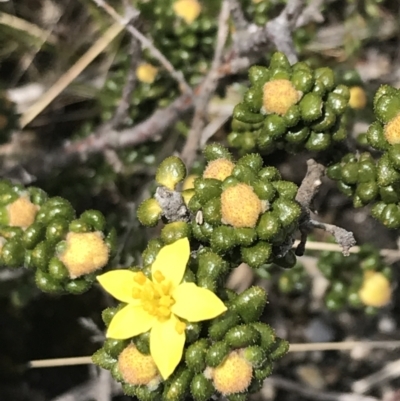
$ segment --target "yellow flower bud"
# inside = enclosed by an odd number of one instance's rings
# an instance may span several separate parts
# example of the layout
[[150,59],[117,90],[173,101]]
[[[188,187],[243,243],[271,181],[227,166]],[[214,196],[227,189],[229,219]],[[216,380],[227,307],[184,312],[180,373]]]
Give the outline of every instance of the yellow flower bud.
[[268,114],[275,113],[279,115],[284,115],[292,105],[296,104],[300,100],[302,93],[296,90],[292,83],[286,79],[276,79],[278,80],[273,80],[266,83],[263,88],[263,105],[264,111]]
[[367,102],[367,97],[365,91],[362,87],[358,86],[354,86],[350,88],[350,93],[349,106],[354,109],[362,109],[366,106]]
[[255,227],[259,216],[262,211],[262,203],[255,193],[252,187],[243,183],[239,183],[239,184],[229,187],[222,192],[221,197],[221,211],[222,221],[224,224],[228,224],[236,228],[248,227],[251,228]]
[[368,271],[364,273],[364,278],[362,286],[359,291],[359,295],[361,300],[365,305],[375,307],[382,307],[389,303],[391,298],[391,289],[389,280],[385,277],[382,273],[373,271]]
[[388,122],[384,128],[384,134],[387,141],[392,145],[400,143],[400,114],[398,115]]
[[158,69],[152,65],[148,63],[142,63],[137,67],[136,71],[136,75],[138,80],[144,83],[152,84],[154,81],[157,75],[158,71]]
[[201,4],[196,0],[176,0],[173,5],[173,9],[176,15],[184,20],[187,24],[191,24],[199,15],[201,11]]
[[191,174],[187,176],[182,185],[182,191],[188,190],[189,189],[193,189],[194,187],[194,182],[197,177],[198,179],[198,175],[194,174]]
[[251,382],[253,370],[250,363],[240,355],[240,351],[232,351],[227,357],[222,364],[215,368],[212,373],[213,382],[216,389],[218,391],[223,395],[227,395],[246,391]]
[[119,356],[118,361],[118,368],[125,382],[134,385],[145,385],[152,389],[156,388],[160,381],[160,377],[157,368],[151,355],[145,355],[138,351],[135,345],[131,344],[123,350]]
[[182,191],[181,195],[187,207],[191,199],[194,195],[195,194],[195,190],[193,189],[187,189],[183,191]]
[[72,279],[76,278],[83,275],[91,273],[103,267],[107,264],[109,257],[109,248],[103,239],[103,236],[101,232],[80,233],[70,232],[66,238],[66,247],[64,252],[59,257],[68,270]]
[[7,206],[9,225],[15,227],[20,227],[25,229],[32,224],[35,220],[36,215],[38,211],[39,207],[31,202],[27,197],[22,196]]
[[210,161],[207,166],[203,173],[203,178],[211,178],[223,181],[229,176],[230,176],[236,164],[227,159],[221,158],[214,160]]

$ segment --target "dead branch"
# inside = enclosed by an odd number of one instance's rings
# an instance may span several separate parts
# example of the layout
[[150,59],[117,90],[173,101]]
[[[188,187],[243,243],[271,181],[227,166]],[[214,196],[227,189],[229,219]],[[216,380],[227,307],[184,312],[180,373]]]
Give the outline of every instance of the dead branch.
[[190,213],[183,200],[181,193],[176,191],[172,191],[162,185],[156,189],[155,198],[159,204],[162,210],[162,214],[169,222],[180,221],[190,221]]
[[319,189],[322,183],[321,180],[325,173],[325,167],[311,159],[307,163],[307,173],[301,184],[295,199],[299,202],[302,209],[302,214],[300,218],[300,223],[299,228],[301,235],[300,243],[298,245],[296,249],[296,255],[301,256],[304,254],[308,235],[311,230],[315,228],[322,229],[334,236],[335,240],[342,249],[343,255],[348,256],[349,254],[349,249],[356,244],[353,233],[346,230],[340,227],[310,219],[310,214],[311,204]]
[[244,15],[240,2],[237,0],[229,0],[230,11],[235,27],[240,31],[247,29],[249,24]]
[[[132,127],[117,132],[106,124],[101,126],[94,132],[86,138],[72,142],[68,141],[62,146],[49,153],[38,153],[25,163],[26,169],[37,176],[44,175],[55,168],[60,168],[72,163],[85,161],[89,156],[103,151],[107,148],[119,149],[137,145],[147,141],[161,139],[167,130],[194,107],[195,96],[204,91],[201,85],[210,83],[205,81],[194,89],[194,97],[189,93],[183,94],[165,108],[156,110],[148,119]],[[248,68],[257,61],[268,48],[274,47],[281,48],[287,46],[278,42],[282,40],[286,43],[290,38],[285,38],[280,34],[275,33],[275,29],[284,29],[287,33],[294,29],[296,24],[296,18],[300,17],[304,4],[304,0],[290,0],[279,16],[272,20],[264,27],[249,26],[249,31],[240,34],[240,46],[234,46],[225,53],[223,63],[219,65],[217,77],[209,80],[214,86],[218,83],[214,81],[235,74]],[[13,157],[12,151],[8,150],[7,156]],[[134,35],[142,42],[143,36]],[[95,0],[99,3],[106,4],[103,0]],[[132,28],[130,24],[127,28],[128,32]]]
[[352,390],[357,393],[360,394],[364,393],[368,391],[372,388],[378,385],[386,382],[392,379],[400,377],[400,360],[396,360],[389,363],[378,371],[361,379],[354,382],[352,386]]
[[299,394],[308,398],[320,401],[379,401],[376,397],[364,396],[358,394],[348,393],[325,392],[320,390],[315,390],[301,385],[295,382],[279,377],[274,376],[266,379],[266,383],[270,383],[272,386],[280,388],[290,392],[293,392]]
[[170,74],[172,78],[176,80],[182,92],[190,94],[192,93],[192,89],[186,81],[181,71],[177,71],[166,57],[154,45],[151,40],[144,35],[132,25],[128,23],[132,18],[137,16],[139,12],[131,6],[127,11],[128,11],[126,18],[120,16],[105,0],[91,0],[97,5],[103,9],[116,21],[125,26],[125,29],[135,38],[141,43],[143,47],[147,49],[154,58],[157,59]]
[[113,117],[110,122],[110,125],[114,128],[119,128],[124,122],[128,117],[130,103],[131,97],[136,87],[137,82],[136,71],[140,61],[141,55],[141,51],[140,42],[134,37],[132,37],[129,48],[130,63],[129,68],[127,74],[126,81],[123,89],[122,96],[121,100],[116,109]]
[[229,32],[229,4],[227,0],[224,0],[222,4],[218,20],[218,25],[217,42],[212,63],[211,68],[201,86],[201,90],[195,101],[195,112],[191,129],[189,133],[188,138],[182,151],[181,157],[189,170],[195,158],[197,150],[199,146],[200,141],[203,130],[206,124],[206,115],[207,105],[209,102],[217,87],[219,77],[218,70],[222,61],[223,51]]

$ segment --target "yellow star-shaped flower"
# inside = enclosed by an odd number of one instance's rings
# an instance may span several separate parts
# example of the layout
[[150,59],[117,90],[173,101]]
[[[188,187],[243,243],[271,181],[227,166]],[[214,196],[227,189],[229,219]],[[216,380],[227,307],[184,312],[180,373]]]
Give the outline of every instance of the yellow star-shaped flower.
[[188,238],[183,238],[170,245],[164,246],[158,254],[152,266],[152,280],[148,279],[142,272],[134,272],[126,270],[115,270],[96,277],[103,288],[117,299],[128,304],[115,315],[110,324],[107,333],[107,337],[117,339],[127,339],[141,334],[150,330],[150,353],[163,379],[167,379],[171,375],[182,358],[185,340],[185,324],[181,319],[191,322],[196,322],[211,319],[223,313],[227,309],[223,302],[212,292],[193,283],[182,283],[183,278],[190,255],[190,248]]

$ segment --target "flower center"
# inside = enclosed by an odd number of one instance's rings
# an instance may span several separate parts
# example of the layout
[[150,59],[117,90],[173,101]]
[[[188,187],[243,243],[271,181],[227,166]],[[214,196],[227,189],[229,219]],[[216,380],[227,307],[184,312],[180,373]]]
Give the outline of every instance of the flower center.
[[153,273],[154,281],[147,280],[146,276],[141,272],[137,273],[134,280],[140,285],[132,289],[132,297],[141,301],[143,309],[153,316],[163,320],[169,318],[171,314],[171,308],[175,301],[171,296],[172,288],[172,284],[168,279],[167,281],[161,272],[158,270]]

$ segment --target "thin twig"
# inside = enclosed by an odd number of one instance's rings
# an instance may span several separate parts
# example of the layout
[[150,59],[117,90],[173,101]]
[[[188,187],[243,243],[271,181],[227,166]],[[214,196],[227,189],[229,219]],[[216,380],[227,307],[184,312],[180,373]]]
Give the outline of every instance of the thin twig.
[[334,350],[339,351],[350,351],[357,347],[361,346],[369,348],[387,348],[394,349],[400,347],[400,341],[346,341],[342,342],[336,342],[314,343],[308,343],[290,344],[289,352],[297,352],[320,351]]
[[18,68],[16,68],[11,81],[9,84],[10,87],[15,87],[21,78],[29,68],[32,64],[35,58],[45,44],[50,40],[46,39],[54,36],[53,33],[55,27],[59,25],[59,22],[64,13],[64,11],[69,5],[70,0],[66,0],[62,10],[61,7],[52,7],[52,15],[48,20],[46,17],[46,23],[47,27],[46,32],[48,34],[43,36],[41,41],[36,48],[31,49],[19,60],[19,64]]
[[52,102],[84,69],[108,46],[123,29],[124,27],[118,23],[115,23],[105,32],[76,63],[55,82],[50,89],[46,92],[29,108],[23,113],[20,119],[20,125],[22,129],[28,124]]
[[325,166],[316,162],[316,161],[310,158],[307,162],[307,171],[305,176],[303,179],[296,196],[296,199],[300,204],[308,209],[310,209],[311,204],[319,189],[322,183],[322,178],[325,173]]
[[352,388],[353,391],[360,394],[364,393],[368,391],[373,387],[384,382],[386,382],[391,379],[396,378],[400,376],[400,359],[392,362],[388,363],[380,370],[353,383]]
[[[341,246],[333,243],[321,242],[307,241],[306,250],[324,251],[337,252],[342,252],[343,250]],[[387,263],[392,263],[396,262],[400,260],[400,250],[396,249],[380,249],[379,252],[381,256],[387,260]],[[356,254],[360,252],[362,248],[359,246],[353,246],[348,252]],[[300,243],[300,241],[296,240],[293,247],[297,247]]]
[[[130,19],[128,21],[117,13],[108,3],[103,0],[92,0],[95,4],[103,9],[116,21],[125,26],[125,29],[135,38],[140,41],[143,47],[147,49],[154,58],[158,60],[161,64],[170,74],[172,78],[176,80],[179,85],[181,92],[188,94],[192,94],[192,89],[185,79],[181,71],[177,71],[167,58],[162,54],[162,52],[155,47],[151,40],[150,40],[132,25],[128,24]],[[136,12],[138,10],[131,9]]]
[[324,6],[325,0],[313,0],[308,2],[308,5],[306,6],[297,20],[296,24],[296,28],[304,26],[312,22],[321,23],[325,20],[321,12],[322,7]]
[[[89,156],[102,152],[107,148],[120,149],[125,147],[137,145],[155,138],[155,133],[161,134],[169,127],[175,123],[190,109],[192,104],[190,95],[181,95],[166,108],[157,110],[147,119],[133,127],[118,131],[111,129],[107,123],[99,126],[97,130],[85,138],[77,141],[67,141],[61,146],[51,152],[47,152],[39,153],[30,159],[25,166],[30,173],[36,176],[42,176],[47,174],[53,169],[62,167],[74,163],[86,161]],[[8,154],[12,156],[12,152],[5,150]]]
[[319,401],[380,401],[377,398],[368,396],[362,396],[358,394],[348,393],[343,393],[329,392],[318,390],[303,386],[297,383],[277,376],[274,376],[266,379],[265,383],[271,384],[272,386],[280,388],[285,390],[291,392],[297,393],[305,397]]
[[[187,113],[193,109],[195,97],[184,93],[165,108],[156,110],[150,117],[133,127],[117,132],[113,130],[98,130],[87,137],[73,142],[67,142],[58,149],[54,149],[51,153],[39,154],[24,164],[29,172],[37,176],[43,175],[53,168],[61,167],[74,162],[86,160],[89,155],[101,152],[107,147],[118,149],[123,147],[134,146],[150,140],[161,139],[168,129]],[[258,60],[271,43],[267,41],[268,30],[257,29],[257,31],[248,33],[248,37],[244,35],[240,35],[242,45],[238,49],[234,47],[226,52],[224,57],[225,61],[218,69],[218,79],[230,76],[246,69]],[[201,85],[194,89],[195,94],[201,93]],[[7,149],[7,156],[12,158],[13,152]],[[251,42],[247,38],[251,37]]]
[[317,228],[322,229],[327,232],[333,235],[337,243],[341,246],[343,255],[348,257],[349,253],[349,249],[355,245],[356,243],[353,233],[346,230],[340,227],[330,224],[320,222],[313,220],[309,220],[309,228]]
[[[289,352],[300,352],[323,351],[333,350],[342,351],[352,350],[357,346],[363,346],[371,348],[396,348],[400,347],[400,341],[346,341],[344,342],[307,343],[290,344]],[[66,366],[88,364],[92,364],[92,358],[89,356],[85,357],[60,358],[37,360],[33,360],[28,363],[28,368],[40,368]]]
[[121,99],[116,109],[113,117],[110,122],[110,125],[114,128],[118,128],[128,118],[129,108],[131,100],[131,97],[136,87],[137,82],[136,71],[140,61],[141,54],[141,50],[140,43],[135,37],[131,37],[131,41],[129,46],[129,50],[130,64],[128,70],[126,79],[123,90]]
[[305,0],[289,0],[287,4],[278,16],[270,21],[263,27],[258,27],[254,24],[250,24],[248,30],[241,33],[240,39],[235,44],[235,49],[238,54],[252,56],[261,54],[272,44],[277,49],[285,53],[292,63],[297,61],[297,57],[292,38],[292,33],[295,28],[298,19],[305,6]]
[[301,234],[301,239],[296,251],[296,255],[301,256],[304,254],[308,233],[315,228],[322,229],[333,235],[336,241],[342,247],[342,252],[345,256],[349,256],[349,249],[354,246],[356,242],[352,233],[340,227],[310,219],[310,210],[311,204],[322,183],[322,178],[325,172],[325,167],[311,159],[307,161],[307,173],[301,184],[295,199],[301,204],[302,212],[300,219],[299,229]]
[[285,8],[278,17],[268,22],[265,28],[268,33],[269,38],[279,51],[285,53],[291,63],[295,63],[297,60],[297,52],[296,52],[292,37],[292,33],[305,5],[305,0],[289,0]]
[[242,31],[246,29],[249,25],[249,23],[246,19],[243,12],[242,7],[239,1],[237,0],[229,0],[230,11],[233,21],[235,27],[238,31]]
[[37,360],[33,360],[28,363],[28,368],[44,368],[51,367],[68,366],[79,365],[92,364],[92,356],[85,356],[83,357],[60,358],[49,359]]
[[202,132],[206,124],[206,118],[205,113],[209,102],[218,85],[219,75],[219,68],[222,62],[223,52],[229,32],[229,0],[223,0],[218,20],[218,25],[217,42],[212,63],[211,68],[201,86],[201,91],[199,94],[195,103],[195,113],[191,129],[188,135],[188,138],[182,151],[181,157],[189,170],[195,158],[197,150],[199,146]]
[[9,14],[0,11],[0,24],[8,26],[14,29],[22,31],[28,35],[37,39],[40,41],[40,46],[45,42],[55,45],[57,42],[57,37],[47,31],[42,29],[36,25],[29,22],[25,20]]

